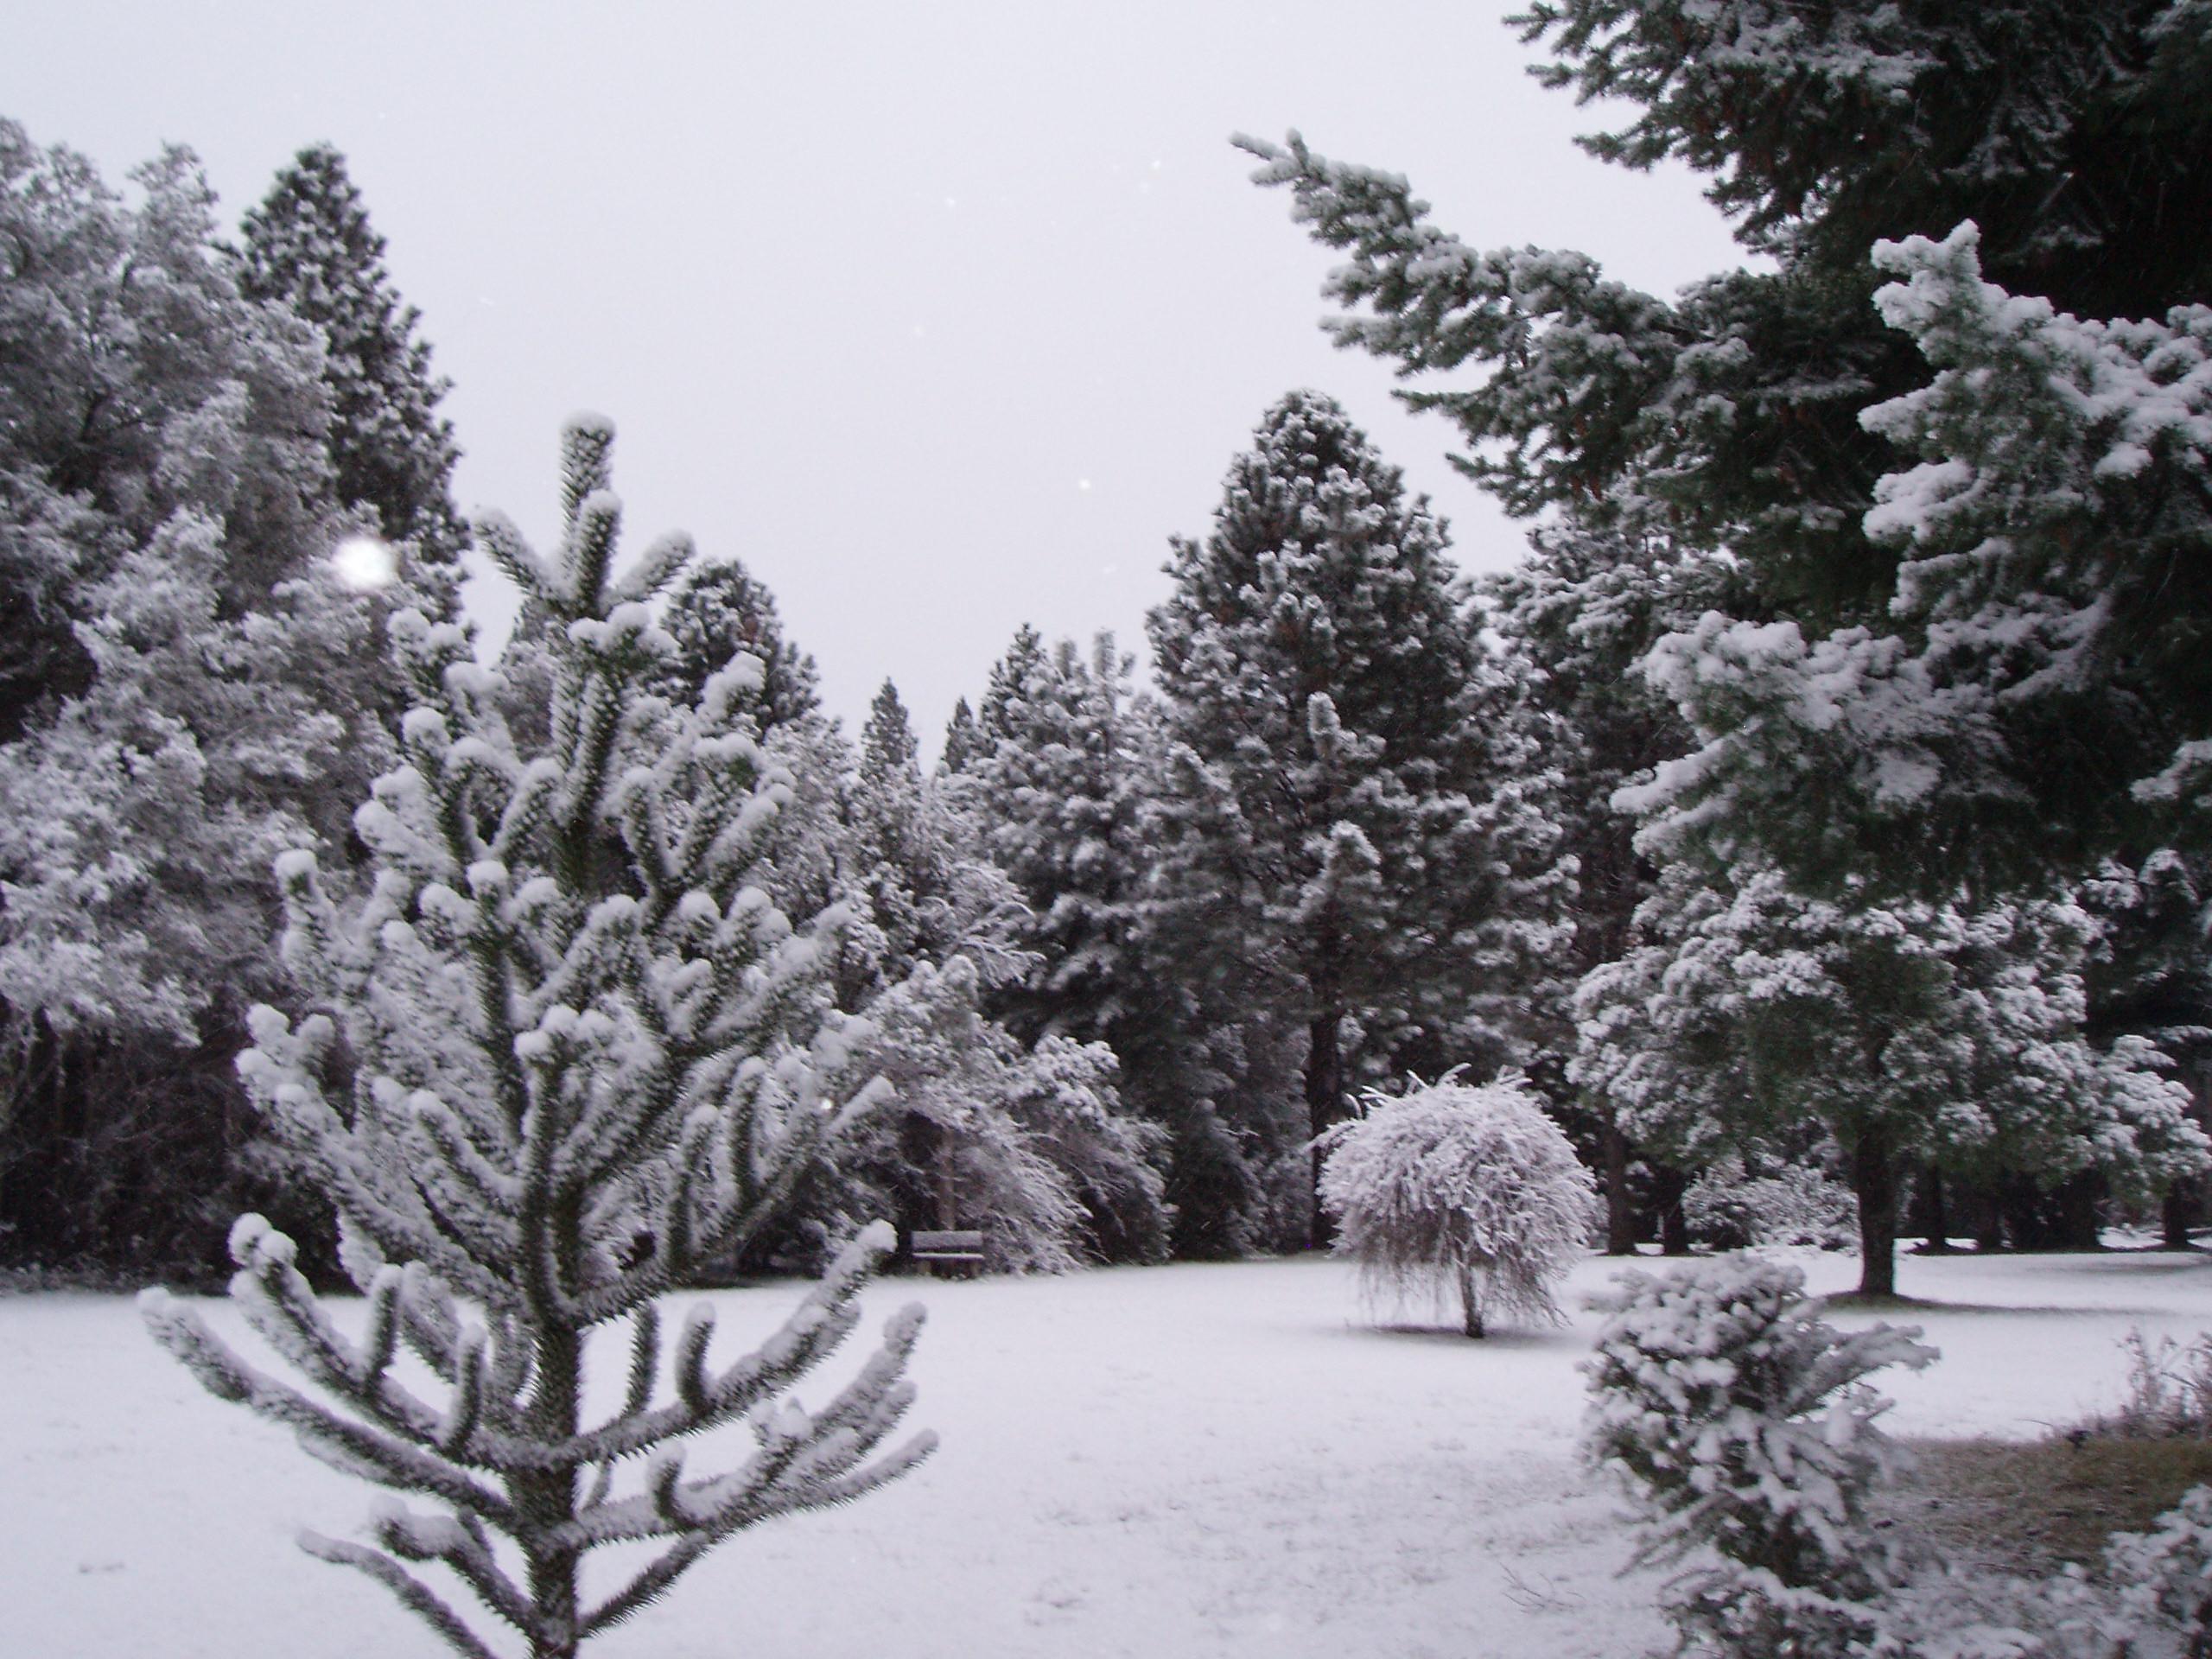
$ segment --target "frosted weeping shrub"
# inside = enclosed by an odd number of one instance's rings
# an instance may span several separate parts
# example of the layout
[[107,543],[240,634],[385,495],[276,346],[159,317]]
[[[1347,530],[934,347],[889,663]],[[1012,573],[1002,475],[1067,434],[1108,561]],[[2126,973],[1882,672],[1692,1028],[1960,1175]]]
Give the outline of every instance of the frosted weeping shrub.
[[[560,1659],[653,1601],[715,1543],[759,1520],[859,1497],[928,1452],[927,1435],[878,1456],[912,1397],[903,1373],[921,1318],[908,1307],[844,1388],[810,1413],[789,1393],[859,1322],[855,1295],[894,1238],[880,1223],[862,1230],[779,1331],[750,1354],[715,1356],[712,1309],[692,1310],[668,1339],[659,1299],[742,1249],[887,1087],[862,1061],[874,1027],[836,1011],[829,982],[844,913],[832,907],[798,926],[768,898],[764,847],[791,784],[762,753],[739,694],[760,684],[760,664],[741,655],[688,704],[645,694],[673,648],[644,602],[683,569],[689,541],[663,541],[620,581],[610,577],[620,505],[607,487],[611,429],[585,417],[564,435],[565,538],[543,562],[504,520],[486,518],[479,535],[539,618],[493,674],[477,664],[462,630],[402,612],[390,628],[420,702],[402,722],[402,764],[378,780],[354,823],[374,862],[367,899],[343,907],[325,893],[308,851],[279,859],[287,958],[310,1014],[255,1007],[240,1072],[272,1132],[339,1213],[341,1258],[366,1300],[359,1336],[340,1326],[294,1265],[294,1243],[251,1216],[232,1230],[233,1300],[304,1387],[263,1375],[164,1292],[143,1299],[151,1328],[211,1391],[291,1427],[310,1453],[392,1492],[360,1542],[302,1535],[306,1550],[378,1579],[461,1655],[490,1659],[501,1627],[534,1659]],[[752,1452],[715,1473],[687,1471],[683,1441],[724,1423],[750,1429]],[[627,1372],[619,1405],[585,1412],[586,1363],[595,1336]],[[585,1560],[608,1544],[625,1550],[588,1583]],[[471,1624],[453,1591],[469,1592],[491,1617]],[[529,706],[509,682],[548,689],[550,705]]]
[[1875,1421],[1891,1403],[1863,1380],[1891,1363],[1920,1369],[1937,1357],[1908,1328],[1844,1333],[1819,1318],[1796,1267],[1732,1256],[1662,1277],[1627,1272],[1602,1306],[1611,1315],[1584,1370],[1591,1381],[1585,1455],[1623,1477],[1641,1507],[1646,1533],[1637,1561],[1679,1562],[1709,1548],[1719,1560],[1688,1571],[1670,1583],[1662,1606],[1691,1650],[1701,1646],[1735,1659],[1831,1659],[1870,1651],[1882,1622],[1880,1598],[1904,1580],[1904,1565],[1867,1519],[1866,1503],[1892,1460],[1892,1447]]
[[1362,1116],[1333,1127],[1316,1142],[1324,1157],[1319,1198],[1338,1227],[1335,1251],[1357,1261],[1370,1300],[1397,1302],[1426,1296],[1440,1310],[1457,1295],[1468,1337],[1480,1338],[1490,1316],[1504,1315],[1560,1322],[1554,1288],[1582,1254],[1601,1213],[1593,1180],[1564,1135],[1525,1090],[1508,1081],[1472,1087],[1448,1078],[1397,1096],[1369,1092]]

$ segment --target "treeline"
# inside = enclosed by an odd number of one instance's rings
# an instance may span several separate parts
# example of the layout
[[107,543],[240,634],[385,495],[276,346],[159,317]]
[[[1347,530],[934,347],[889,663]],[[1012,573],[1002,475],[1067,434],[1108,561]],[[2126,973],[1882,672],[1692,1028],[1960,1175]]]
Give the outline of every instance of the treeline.
[[[48,1268],[213,1267],[226,1220],[245,1197],[298,1213],[283,1171],[264,1161],[232,1068],[247,1006],[287,994],[272,930],[269,861],[292,843],[346,847],[352,810],[391,753],[390,729],[404,702],[382,651],[378,623],[397,600],[450,612],[462,537],[445,488],[455,452],[415,323],[385,278],[381,247],[334,151],[307,150],[228,243],[197,161],[176,148],[134,171],[127,200],[67,149],[40,149],[16,123],[0,124],[0,1262]],[[326,556],[351,536],[396,548],[402,583],[375,595],[347,591]]]
[[[1743,7],[1568,0],[1522,20],[1556,82],[1641,111],[1601,155],[1689,162],[1763,262],[1656,299],[1566,251],[1478,251],[1433,226],[1402,178],[1246,140],[1339,266],[1340,337],[1395,361],[1465,438],[1469,474],[1535,524],[1522,566],[1477,583],[1454,571],[1441,525],[1330,399],[1296,391],[1266,412],[1205,537],[1173,543],[1145,690],[1116,644],[1016,636],[930,769],[887,682],[855,743],[820,712],[814,664],[741,563],[699,565],[668,599],[666,691],[690,699],[739,652],[763,664],[745,707],[781,770],[767,895],[786,914],[837,914],[836,1005],[865,1016],[897,1103],[815,1170],[741,1268],[814,1262],[868,1217],[986,1230],[1003,1266],[1248,1254],[1316,1241],[1312,1144],[1372,1088],[1522,1071],[1602,1176],[1610,1249],[1742,1236],[1777,1205],[1819,1229],[1854,1211],[1867,1290],[1886,1291],[1901,1228],[2013,1247],[2088,1243],[2114,1202],[2161,1214],[2173,1243],[2198,1219],[2212,1038],[2202,778],[2212,703],[2200,647],[2212,609],[2212,336],[2207,14],[2188,7],[2050,8]],[[0,693],[0,998],[6,1001],[0,1260],[139,1269],[212,1262],[221,1223],[247,1198],[279,1217],[289,1192],[229,1076],[245,1006],[289,991],[264,871],[276,849],[313,844],[335,880],[357,851],[347,816],[385,761],[401,703],[376,641],[396,603],[450,616],[457,531],[438,384],[335,155],[308,151],[226,246],[188,156],[141,171],[137,207],[8,127],[0,553],[11,650]],[[397,586],[348,593],[325,556],[354,530],[398,550]],[[526,708],[532,613],[506,679]]]

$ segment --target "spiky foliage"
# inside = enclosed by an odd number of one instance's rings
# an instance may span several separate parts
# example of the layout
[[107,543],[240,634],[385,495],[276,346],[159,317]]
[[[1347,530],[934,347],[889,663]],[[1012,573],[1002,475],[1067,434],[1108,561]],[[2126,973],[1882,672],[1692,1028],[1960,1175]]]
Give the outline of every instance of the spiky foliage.
[[[722,1537],[769,1516],[850,1499],[900,1472],[930,1448],[926,1435],[875,1458],[912,1397],[900,1375],[920,1324],[917,1307],[890,1322],[882,1348],[825,1409],[810,1416],[783,1395],[855,1325],[855,1297],[890,1231],[865,1230],[779,1334],[750,1355],[711,1363],[712,1311],[695,1310],[669,1343],[658,1300],[761,1229],[823,1150],[884,1091],[854,1060],[872,1029],[831,1007],[823,956],[844,918],[834,910],[796,928],[756,884],[761,849],[789,788],[733,703],[760,666],[741,658],[680,709],[640,691],[671,651],[644,602],[683,566],[688,539],[663,540],[620,582],[610,579],[620,505],[607,487],[611,428],[584,416],[564,436],[565,539],[544,562],[503,518],[484,520],[484,545],[549,620],[535,644],[553,695],[545,743],[522,747],[501,713],[502,678],[474,664],[461,629],[403,613],[391,631],[423,701],[402,722],[402,759],[356,817],[377,872],[366,902],[342,911],[324,894],[307,852],[281,857],[288,959],[318,1012],[296,1021],[262,1006],[240,1068],[258,1105],[341,1217],[343,1260],[369,1302],[364,1335],[343,1332],[294,1267],[292,1242],[250,1217],[233,1230],[234,1296],[256,1332],[321,1395],[259,1376],[187,1307],[158,1291],[144,1299],[151,1327],[212,1391],[293,1427],[312,1452],[438,1511],[384,1510],[366,1545],[305,1536],[309,1552],[378,1578],[463,1655],[495,1650],[412,1566],[441,1563],[539,1659],[570,1659],[583,1641],[636,1613]],[[626,1322],[629,1384],[619,1407],[588,1422],[583,1389],[594,1332]],[[729,1473],[687,1477],[677,1440],[732,1421],[749,1423],[759,1450]],[[580,1567],[602,1544],[656,1547],[616,1589],[587,1602]],[[429,1369],[428,1391],[393,1370],[402,1345]]]

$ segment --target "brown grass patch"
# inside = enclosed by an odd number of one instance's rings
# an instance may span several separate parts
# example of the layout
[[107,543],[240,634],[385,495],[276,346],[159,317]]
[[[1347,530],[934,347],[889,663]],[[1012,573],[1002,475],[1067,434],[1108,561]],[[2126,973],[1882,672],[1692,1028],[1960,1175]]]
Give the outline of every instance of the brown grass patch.
[[2121,1439],[2089,1437],[2019,1443],[1979,1440],[1904,1441],[1910,1459],[1875,1504],[1877,1518],[1925,1540],[1955,1565],[2030,1577],[2044,1577],[2069,1560],[2098,1567],[2107,1538],[2116,1531],[2143,1531],[2194,1485],[2212,1482],[2212,1440]]

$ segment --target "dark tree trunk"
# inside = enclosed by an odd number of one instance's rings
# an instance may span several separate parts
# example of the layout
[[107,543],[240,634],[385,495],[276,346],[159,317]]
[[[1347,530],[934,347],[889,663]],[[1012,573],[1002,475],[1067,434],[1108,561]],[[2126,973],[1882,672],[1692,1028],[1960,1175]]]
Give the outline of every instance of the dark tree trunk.
[[957,1229],[958,1220],[954,1141],[950,1130],[940,1127],[935,1156],[935,1180],[937,1221],[939,1230]]
[[1862,1268],[1858,1294],[1869,1297],[1895,1297],[1895,1249],[1897,1225],[1897,1178],[1891,1135],[1885,1127],[1869,1123],[1861,1127],[1850,1151],[1851,1182],[1858,1206]]
[[1926,1251],[1931,1254],[1949,1254],[1949,1221],[1945,1182],[1940,1166],[1930,1163],[1923,1173],[1923,1198]]
[[1635,1208],[1628,1181],[1629,1147],[1627,1137],[1615,1121],[1608,1117],[1602,1132],[1602,1150],[1606,1211],[1606,1255],[1613,1256],[1633,1255],[1636,1251],[1637,1236]]
[[1690,1244],[1682,1200],[1690,1179],[1687,1173],[1671,1166],[1654,1164],[1652,1167],[1654,1206],[1657,1213],[1659,1237],[1664,1256],[1685,1256],[1690,1254]]
[[2200,1183],[2194,1178],[2175,1179],[2167,1189],[2161,1204],[2162,1245],[2167,1250],[2186,1250],[2192,1248],[2191,1230],[2200,1213]]
[[[1315,1015],[1310,1023],[1305,1080],[1310,1135],[1317,1138],[1346,1117],[1344,1063],[1338,1034],[1342,1010],[1329,1006]],[[1325,1154],[1317,1145],[1311,1157],[1313,1198],[1308,1241],[1313,1249],[1325,1249],[1333,1242],[1334,1229],[1319,1201],[1319,1180]]]
[[2003,1212],[1992,1184],[1986,1179],[1977,1183],[1971,1190],[1974,1218],[1974,1230],[1978,1253],[2000,1253],[2005,1247]]
[[1464,1332],[1469,1338],[1480,1339],[1484,1334],[1484,1331],[1479,1290],[1474,1270],[1470,1265],[1462,1262],[1458,1272],[1459,1287],[1463,1305]]

